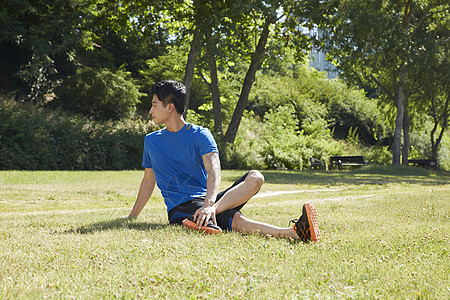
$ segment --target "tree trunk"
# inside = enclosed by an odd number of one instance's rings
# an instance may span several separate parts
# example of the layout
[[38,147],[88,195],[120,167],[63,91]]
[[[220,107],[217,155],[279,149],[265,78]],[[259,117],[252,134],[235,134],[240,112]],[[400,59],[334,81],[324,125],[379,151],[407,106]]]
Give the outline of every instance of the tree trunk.
[[[394,100],[397,110],[394,135],[393,150],[393,165],[400,165],[402,128],[404,131],[404,124],[405,112],[407,115],[407,100],[405,96],[407,70],[406,72],[408,52],[404,51],[398,75],[398,81],[395,92],[395,98]],[[410,21],[413,14],[414,6],[414,0],[408,0],[405,4],[403,15],[403,29],[408,32],[410,25]],[[408,144],[403,146],[403,164],[408,164],[407,157],[408,159],[409,143],[409,132],[405,132],[405,140],[407,140]],[[409,123],[407,126],[407,130],[409,130]]]
[[397,109],[396,119],[395,126],[393,148],[393,165],[400,165],[401,147],[403,123],[404,111],[404,90],[406,82],[406,71],[403,69],[400,70],[398,86],[396,87],[395,98],[395,105]]
[[189,107],[189,103],[190,93],[194,75],[194,71],[196,58],[198,54],[201,36],[200,30],[197,27],[194,31],[190,49],[188,56],[183,83],[186,87],[186,111],[184,112],[184,116],[186,119],[186,112]]
[[409,133],[410,127],[410,121],[408,107],[408,96],[405,96],[404,101],[404,109],[403,114],[404,112],[403,123],[403,142],[402,161],[402,165],[404,166],[408,166],[408,158],[410,147],[410,137]]
[[[448,127],[449,113],[449,112],[450,93],[447,93],[447,98],[445,104],[444,103],[443,113],[439,119],[437,116],[437,110],[436,105],[433,96],[431,100],[432,104],[432,112],[434,120],[434,126],[430,134],[431,135],[432,155],[431,159],[436,160],[438,157],[438,149],[444,133]],[[434,136],[440,122],[440,120],[442,120],[441,131],[437,139],[435,141]]]
[[255,79],[255,75],[258,68],[264,56],[268,37],[269,35],[269,27],[275,20],[269,16],[266,20],[263,30],[262,30],[258,44],[253,55],[251,63],[244,79],[242,88],[240,96],[229,125],[227,131],[225,135],[225,140],[229,143],[233,143],[236,137],[237,133],[244,111],[248,104],[248,99],[251,88]]
[[218,84],[217,65],[214,53],[215,53],[214,45],[212,41],[208,41],[206,49],[207,49],[208,62],[210,70],[211,83],[208,86],[210,90],[212,96],[213,106],[214,126],[215,130],[219,135],[223,136],[222,118],[220,97],[220,93]]

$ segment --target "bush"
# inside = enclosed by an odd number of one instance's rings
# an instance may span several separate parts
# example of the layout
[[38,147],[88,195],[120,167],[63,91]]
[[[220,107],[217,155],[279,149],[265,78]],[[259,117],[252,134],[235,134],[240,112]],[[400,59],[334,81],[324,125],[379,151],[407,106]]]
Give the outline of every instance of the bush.
[[0,101],[0,118],[2,122],[0,126],[0,169],[5,170],[104,170],[141,169],[144,136],[148,132],[154,129],[139,119],[133,119],[111,122],[94,122],[84,118],[70,117],[60,112],[50,112],[30,106],[23,106],[10,102]]
[[371,164],[386,165],[390,165],[392,162],[392,153],[389,148],[388,146],[374,146],[372,147],[367,149],[367,150],[364,155],[366,160],[368,160]]
[[439,166],[441,170],[445,170],[450,171],[450,131],[447,131],[444,135],[438,152]]
[[383,118],[379,110],[376,100],[365,98],[363,90],[352,90],[345,86],[345,84],[337,81],[331,82],[331,88],[334,94],[329,96],[327,107],[328,107],[328,118],[333,120],[333,135],[337,138],[342,139],[346,138],[351,129],[356,130],[361,142],[366,145],[375,145],[379,140],[383,138],[383,129],[384,125],[382,120]]
[[304,134],[319,134],[325,129],[332,130],[334,138],[345,140],[350,129],[356,130],[360,140],[365,145],[372,145],[379,144],[384,137],[384,117],[378,106],[376,100],[367,98],[362,90],[355,90],[338,80],[329,80],[322,74],[317,71],[304,67],[297,68],[293,76],[283,76],[267,74],[260,74],[250,95],[250,108],[257,114],[264,116],[270,109],[289,104],[294,106],[298,122],[299,130],[304,130]]
[[264,124],[251,112],[244,112],[244,114],[235,140],[233,144],[226,143],[221,136],[215,135],[216,140],[218,143],[219,151],[222,167],[226,169],[260,169],[264,168],[264,163],[260,154],[263,144],[261,137],[263,133],[262,129]]
[[56,90],[56,95],[59,99],[55,102],[68,111],[92,117],[98,120],[117,120],[124,117],[130,116],[139,102],[139,98],[145,94],[139,92],[138,86],[136,86],[130,78],[130,73],[125,71],[119,70],[114,73],[107,69],[96,70],[91,68],[84,68],[75,75],[68,78]]
[[267,168],[274,169],[295,169],[300,170],[310,167],[309,157],[314,157],[324,161],[328,161],[329,156],[339,154],[341,151],[339,142],[332,140],[330,131],[320,131],[320,135],[305,134],[304,130],[299,131],[294,114],[294,110],[292,106],[280,106],[278,109],[269,111],[265,118],[265,123],[263,137],[264,145],[260,155],[262,156]]

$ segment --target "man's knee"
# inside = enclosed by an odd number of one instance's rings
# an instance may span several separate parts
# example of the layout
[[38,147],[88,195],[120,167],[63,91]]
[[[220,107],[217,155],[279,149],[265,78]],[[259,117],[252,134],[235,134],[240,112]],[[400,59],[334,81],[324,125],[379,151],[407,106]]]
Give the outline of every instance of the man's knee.
[[255,185],[255,188],[259,189],[263,184],[264,182],[264,176],[259,171],[255,170],[251,170],[245,180],[245,181]]

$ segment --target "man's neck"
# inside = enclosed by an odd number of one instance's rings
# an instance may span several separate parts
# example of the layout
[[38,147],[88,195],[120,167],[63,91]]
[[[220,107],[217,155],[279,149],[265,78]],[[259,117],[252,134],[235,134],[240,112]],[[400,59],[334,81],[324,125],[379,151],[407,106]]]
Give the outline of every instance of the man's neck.
[[171,120],[170,120],[164,124],[169,132],[177,132],[183,128],[186,123],[182,115],[179,118],[178,117]]

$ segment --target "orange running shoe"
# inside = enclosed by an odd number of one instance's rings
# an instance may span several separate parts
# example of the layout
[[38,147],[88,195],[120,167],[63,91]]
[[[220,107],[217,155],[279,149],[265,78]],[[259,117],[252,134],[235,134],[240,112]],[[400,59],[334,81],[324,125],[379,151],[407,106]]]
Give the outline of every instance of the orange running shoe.
[[192,215],[182,221],[183,226],[188,229],[199,231],[208,234],[220,234],[222,233],[222,229],[216,225],[213,224],[210,220],[206,226],[202,225],[199,229],[194,221],[194,217]]
[[302,214],[299,219],[295,219],[290,221],[295,223],[293,228],[298,235],[302,241],[308,241],[310,240],[315,242],[319,240],[320,236],[320,232],[318,227],[317,216],[317,212],[315,206],[310,202],[308,202],[303,205]]

